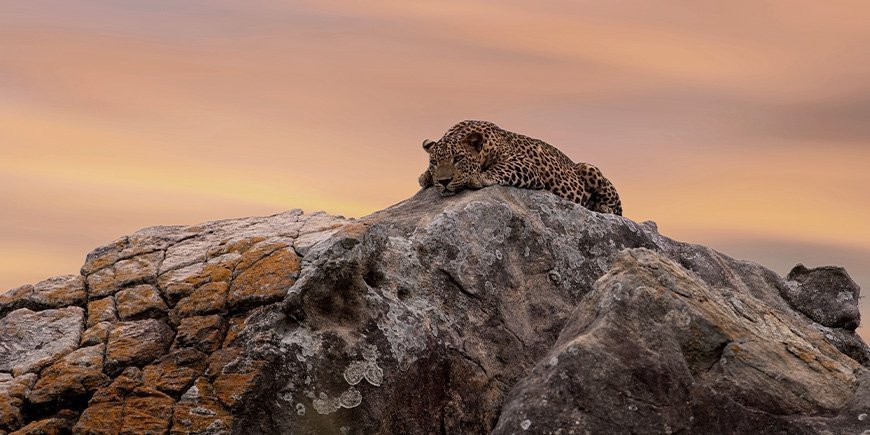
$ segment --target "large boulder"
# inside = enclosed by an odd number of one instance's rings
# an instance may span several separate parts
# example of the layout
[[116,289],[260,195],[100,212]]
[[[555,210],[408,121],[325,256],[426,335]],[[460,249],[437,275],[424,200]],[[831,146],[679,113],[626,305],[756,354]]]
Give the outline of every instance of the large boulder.
[[[358,220],[293,211],[272,216],[212,222],[194,226],[150,227],[89,253],[79,279],[58,279],[76,293],[62,299],[53,289],[52,303],[35,303],[34,289],[19,289],[0,303],[10,311],[0,322],[7,331],[23,331],[22,319],[55,318],[57,309],[76,310],[62,345],[47,353],[17,343],[0,368],[0,394],[9,398],[10,418],[0,421],[0,430],[58,427],[78,433],[377,433],[594,432],[741,431],[852,432],[867,429],[867,369],[859,363],[868,347],[849,329],[817,323],[786,297],[795,286],[761,265],[732,259],[706,247],[677,242],[659,234],[654,224],[592,212],[548,193],[494,186],[444,199],[429,189],[397,205]],[[70,308],[57,307],[56,300],[67,300]]]
[[799,263],[791,270],[786,279],[788,286],[783,296],[794,307],[816,322],[827,327],[836,328],[841,328],[854,331],[860,323],[860,314],[857,303],[860,296],[860,288],[842,267],[828,266],[809,269]]
[[515,433],[529,430],[535,433],[583,432],[600,433],[795,433],[861,433],[870,423],[865,420],[870,409],[870,377],[867,370],[826,342],[821,335],[797,317],[774,311],[750,294],[730,294],[710,288],[701,278],[661,255],[643,248],[623,251],[607,274],[599,280],[568,321],[557,343],[511,391],[494,433]]

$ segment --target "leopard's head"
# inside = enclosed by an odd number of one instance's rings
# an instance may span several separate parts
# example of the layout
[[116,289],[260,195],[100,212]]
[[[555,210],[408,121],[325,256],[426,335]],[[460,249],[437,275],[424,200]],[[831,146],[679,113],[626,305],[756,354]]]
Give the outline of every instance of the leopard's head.
[[463,121],[453,127],[438,141],[427,140],[423,141],[423,147],[428,153],[430,158],[429,171],[434,185],[443,196],[450,196],[468,186],[471,178],[480,174],[486,167],[492,153],[494,142],[500,139],[499,128],[493,124],[485,121]]

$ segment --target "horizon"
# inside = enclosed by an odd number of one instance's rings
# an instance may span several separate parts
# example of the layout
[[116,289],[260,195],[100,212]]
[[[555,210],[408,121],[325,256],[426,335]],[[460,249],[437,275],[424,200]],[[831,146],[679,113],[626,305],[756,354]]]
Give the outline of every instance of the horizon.
[[[271,214],[294,208],[360,217],[412,196],[427,161],[421,140],[437,138],[462,119],[487,119],[510,131],[545,140],[575,160],[596,164],[616,186],[629,219],[656,221],[662,234],[765,265],[784,277],[794,264],[843,266],[864,290],[870,288],[870,181],[870,82],[870,58],[861,55],[870,43],[870,28],[863,21],[870,4],[851,0],[822,4],[807,1],[733,2],[712,6],[685,2],[580,4],[559,0],[532,5],[520,1],[398,2],[301,1],[290,5],[265,0],[252,2],[83,1],[40,0],[0,6],[0,201],[0,292],[61,274],[76,274],[88,251],[146,226],[196,223],[225,218]],[[870,340],[870,299],[860,301],[865,320],[859,333]]]

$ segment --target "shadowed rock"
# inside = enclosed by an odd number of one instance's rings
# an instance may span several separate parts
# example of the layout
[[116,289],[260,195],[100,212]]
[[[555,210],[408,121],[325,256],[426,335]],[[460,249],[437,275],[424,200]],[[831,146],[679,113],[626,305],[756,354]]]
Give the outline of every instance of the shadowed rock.
[[841,328],[854,331],[860,323],[860,314],[857,303],[860,296],[860,289],[843,268],[829,266],[810,269],[800,264],[792,269],[786,278],[789,285],[783,295],[793,307],[820,324],[832,328]]
[[[783,278],[757,264],[736,260],[705,247],[677,242],[660,235],[654,223],[638,224],[619,216],[598,214],[544,192],[494,187],[443,198],[432,190],[359,220],[293,211],[272,216],[218,221],[198,225],[147,228],[89,253],[78,280],[64,277],[72,295],[51,297],[69,305],[87,305],[87,326],[82,308],[33,303],[35,286],[7,294],[0,308],[33,308],[6,313],[0,325],[13,340],[0,341],[0,398],[8,397],[10,417],[1,421],[0,431],[12,431],[26,424],[85,433],[433,433],[604,432],[627,433],[779,431],[801,433],[856,432],[868,429],[868,347],[848,328],[859,319],[837,314],[831,324],[788,295],[796,290],[839,295],[824,279]],[[845,314],[857,304],[857,291],[851,299],[832,297]],[[68,322],[30,337],[25,326]]]
[[[627,433],[820,433],[837,427],[839,432],[861,433],[868,426],[857,417],[868,411],[869,403],[859,401],[870,394],[870,377],[858,363],[842,354],[798,318],[774,312],[754,297],[742,295],[738,311],[723,293],[710,288],[701,279],[660,254],[644,249],[624,250],[606,276],[602,277],[572,315],[555,346],[510,393],[494,433],[515,433],[529,430],[535,433],[554,433],[561,428],[579,428],[596,433],[611,432],[615,427]],[[756,320],[747,321],[746,313]]]

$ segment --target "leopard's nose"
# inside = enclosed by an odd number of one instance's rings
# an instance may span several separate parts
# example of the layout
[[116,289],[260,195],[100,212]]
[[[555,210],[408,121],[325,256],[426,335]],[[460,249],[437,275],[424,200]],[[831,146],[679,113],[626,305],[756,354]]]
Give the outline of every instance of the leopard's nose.
[[450,183],[452,180],[452,178],[440,178],[436,181],[444,187],[446,188]]

